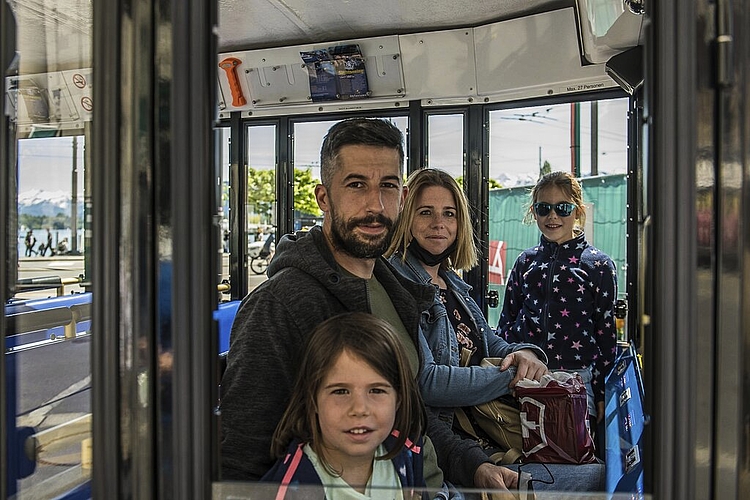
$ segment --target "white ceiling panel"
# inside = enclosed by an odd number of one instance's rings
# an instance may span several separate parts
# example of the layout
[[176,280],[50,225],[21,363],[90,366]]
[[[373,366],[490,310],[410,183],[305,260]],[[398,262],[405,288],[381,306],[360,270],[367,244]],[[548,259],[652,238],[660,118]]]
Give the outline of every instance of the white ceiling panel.
[[524,14],[550,10],[575,4],[573,0],[474,0],[468,1],[444,0],[219,0],[219,51],[223,52],[322,42],[328,41],[464,27],[502,20]]
[[[225,52],[315,43],[467,27],[574,4],[573,0],[275,0],[218,0],[218,52]],[[17,22],[16,35],[22,73],[64,70],[91,66],[92,0],[17,0],[8,2]]]

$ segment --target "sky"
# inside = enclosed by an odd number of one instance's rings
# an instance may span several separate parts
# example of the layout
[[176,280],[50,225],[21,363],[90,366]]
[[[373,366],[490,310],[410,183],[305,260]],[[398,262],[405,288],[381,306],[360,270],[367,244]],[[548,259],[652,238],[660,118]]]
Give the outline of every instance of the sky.
[[[571,107],[568,103],[559,105],[492,111],[490,117],[490,177],[497,179],[516,178],[526,176],[536,177],[540,163],[549,162],[554,170],[571,170]],[[19,193],[35,190],[70,192],[72,184],[73,144],[72,137],[30,139],[19,141]],[[598,102],[598,160],[600,173],[624,173],[626,169],[627,98]],[[462,133],[460,115],[433,115],[429,120],[430,145],[428,153],[429,166],[447,170],[456,176],[460,175],[462,160]],[[333,121],[297,124],[295,130],[295,165],[299,168],[312,167],[314,176],[319,178],[319,151],[323,136]],[[273,128],[268,126],[250,128],[250,166],[257,168],[269,168],[274,164]],[[584,176],[590,172],[591,158],[591,105],[583,102],[580,107],[580,143],[581,170]],[[83,194],[83,166],[84,138],[78,137],[78,194]],[[407,118],[399,118],[396,124],[405,130]],[[224,140],[225,171],[228,160],[227,141]]]
[[[46,138],[28,139],[19,141],[19,156],[18,187],[19,193],[34,190],[70,192],[72,188],[73,166],[73,139],[68,136],[63,138]],[[77,139],[77,155],[78,193],[81,197],[83,193],[83,169],[84,137],[80,135]]]

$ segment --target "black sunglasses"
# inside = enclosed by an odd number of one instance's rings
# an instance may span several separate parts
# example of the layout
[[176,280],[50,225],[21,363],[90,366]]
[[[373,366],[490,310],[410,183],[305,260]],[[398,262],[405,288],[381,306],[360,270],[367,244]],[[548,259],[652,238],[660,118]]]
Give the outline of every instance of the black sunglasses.
[[558,216],[563,217],[567,217],[571,215],[576,208],[575,204],[568,202],[561,202],[554,205],[544,202],[538,202],[533,204],[533,208],[536,214],[541,217],[547,216],[553,208]]

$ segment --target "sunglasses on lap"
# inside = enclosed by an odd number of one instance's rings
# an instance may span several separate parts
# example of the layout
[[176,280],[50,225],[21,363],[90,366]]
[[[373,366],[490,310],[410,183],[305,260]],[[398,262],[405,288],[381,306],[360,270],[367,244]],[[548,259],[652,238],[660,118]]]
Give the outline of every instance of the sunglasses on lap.
[[561,202],[554,205],[544,202],[537,202],[533,204],[533,208],[537,216],[544,217],[548,215],[553,208],[558,216],[563,217],[567,217],[571,215],[576,208],[575,204],[568,202]]

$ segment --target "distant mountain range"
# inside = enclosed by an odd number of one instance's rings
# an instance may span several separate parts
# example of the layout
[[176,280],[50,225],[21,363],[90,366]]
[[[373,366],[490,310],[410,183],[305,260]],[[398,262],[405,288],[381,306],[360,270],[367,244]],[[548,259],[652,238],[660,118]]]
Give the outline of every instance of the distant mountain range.
[[[23,192],[18,194],[18,208],[19,214],[26,214],[36,216],[55,216],[60,213],[69,215],[71,210],[71,194],[63,191],[46,191],[37,189]],[[78,197],[78,212],[81,216],[83,212],[83,197]]]
[[502,172],[494,176],[494,179],[498,181],[502,186],[503,188],[507,188],[521,186],[533,186],[538,179],[538,172],[531,172],[527,174],[521,174],[509,175],[503,172]]

